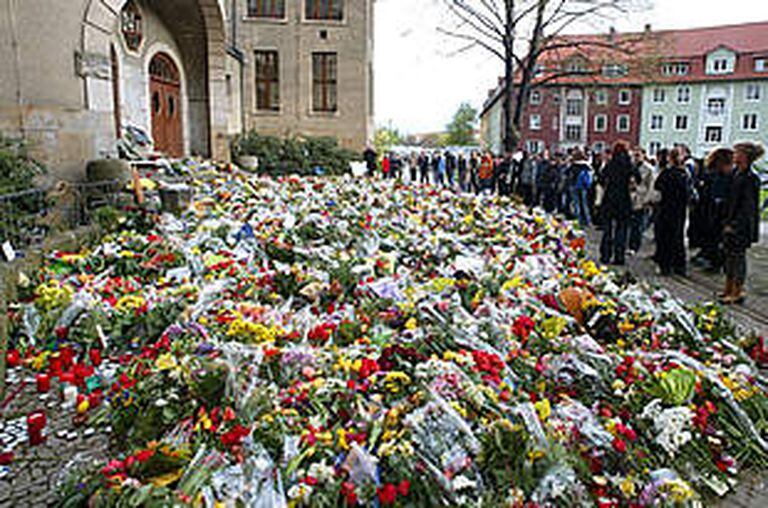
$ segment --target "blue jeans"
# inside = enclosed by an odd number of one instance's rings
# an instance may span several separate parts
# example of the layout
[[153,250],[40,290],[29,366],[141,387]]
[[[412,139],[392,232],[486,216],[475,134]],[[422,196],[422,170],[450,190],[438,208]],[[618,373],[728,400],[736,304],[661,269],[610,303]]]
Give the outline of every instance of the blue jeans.
[[571,189],[571,203],[573,207],[573,214],[578,219],[579,223],[582,227],[588,227],[591,223],[590,208],[589,206],[588,189]]
[[604,264],[610,264],[613,257],[613,264],[623,265],[625,261],[626,240],[627,238],[628,221],[624,219],[612,218],[607,218],[604,222],[604,229],[600,247],[601,261]]

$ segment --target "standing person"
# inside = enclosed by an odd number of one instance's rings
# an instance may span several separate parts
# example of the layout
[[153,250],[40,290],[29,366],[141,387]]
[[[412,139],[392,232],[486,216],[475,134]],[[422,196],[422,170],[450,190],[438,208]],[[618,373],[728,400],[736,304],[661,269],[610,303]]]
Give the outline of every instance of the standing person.
[[703,213],[705,222],[702,244],[701,258],[705,263],[705,270],[715,273],[722,271],[724,258],[722,248],[725,211],[733,178],[733,151],[727,148],[721,148],[713,151],[708,156],[705,163],[706,169],[705,182],[699,193],[702,204],[705,208]]
[[382,171],[384,179],[388,179],[390,177],[391,169],[391,158],[390,154],[386,154],[382,160]]
[[725,215],[724,239],[726,284],[721,300],[723,304],[738,304],[744,302],[746,295],[744,287],[747,269],[746,252],[752,244],[759,241],[760,233],[760,180],[753,168],[753,164],[766,153],[761,145],[749,142],[734,145],[734,156],[735,172]]
[[435,152],[433,156],[433,163],[434,179],[435,185],[444,186],[445,184],[446,165],[444,157],[442,156],[440,152]]
[[542,164],[537,180],[537,185],[540,196],[540,204],[547,213],[552,213],[556,211],[557,205],[557,188],[559,177],[558,166],[558,162],[547,160]]
[[375,150],[369,144],[363,153],[363,157],[366,164],[367,172],[367,176],[372,178],[375,174],[377,165],[377,158],[378,156]]
[[487,151],[482,157],[478,171],[478,186],[480,192],[487,190],[492,192],[493,188],[494,165],[492,155]]
[[590,226],[591,220],[589,201],[589,192],[592,185],[592,171],[583,152],[577,149],[573,152],[570,174],[573,179],[570,185],[571,199],[571,203],[573,207],[573,215],[578,219],[579,223],[582,227],[586,227]]
[[412,184],[416,183],[417,179],[417,173],[420,166],[420,162],[418,156],[417,158],[416,152],[412,152],[410,156],[409,163],[409,171],[410,183]]
[[529,157],[527,153],[524,153],[524,157],[521,166],[518,187],[518,192],[523,200],[524,204],[529,208],[533,207],[534,195],[534,180],[535,168],[537,164],[537,159],[538,155],[534,154]]
[[468,166],[466,157],[464,152],[460,152],[458,158],[457,164],[458,168],[458,173],[459,187],[462,192],[467,192],[468,190],[467,175],[468,177]]
[[654,167],[650,163],[647,158],[646,153],[642,148],[637,148],[634,153],[634,162],[640,175],[640,180],[637,184],[633,185],[631,190],[632,204],[632,215],[630,223],[629,248],[632,254],[639,252],[642,246],[643,236],[647,228],[650,215],[650,208],[655,200],[655,195],[654,184],[656,175]]
[[625,261],[626,238],[628,225],[632,210],[630,191],[630,183],[633,179],[637,184],[640,180],[640,175],[632,163],[627,146],[624,142],[617,142],[613,147],[611,160],[603,170],[600,179],[605,190],[601,206],[601,214],[605,225],[600,248],[601,262],[608,265],[612,259],[614,265],[623,265]]
[[422,151],[419,158],[419,162],[420,182],[423,186],[429,184],[429,175],[430,161],[429,157],[425,151]]
[[457,162],[456,157],[454,153],[450,151],[445,151],[446,172],[448,185],[452,188],[454,185],[454,177],[456,172],[457,166]]
[[496,178],[499,196],[506,196],[510,195],[510,183],[513,161],[510,153],[506,153],[503,159],[501,159],[497,166]]
[[686,271],[685,226],[689,196],[688,174],[684,164],[684,150],[680,147],[676,147],[669,154],[669,165],[661,171],[653,187],[661,194],[656,215],[656,260],[663,276],[675,274],[684,276]]
[[481,161],[479,154],[475,151],[473,151],[469,162],[470,164],[470,183],[472,192],[473,192],[477,195],[480,191],[478,175]]

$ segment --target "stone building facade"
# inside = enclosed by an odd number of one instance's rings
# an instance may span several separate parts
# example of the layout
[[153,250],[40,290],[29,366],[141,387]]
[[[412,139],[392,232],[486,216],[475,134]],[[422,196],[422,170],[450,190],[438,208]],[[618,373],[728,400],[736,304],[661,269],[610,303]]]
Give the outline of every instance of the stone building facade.
[[[348,148],[362,149],[372,132],[372,0],[0,0],[0,133],[27,138],[36,155],[62,178],[81,179],[86,160],[116,155],[116,141],[128,126],[140,127],[154,138],[156,148],[173,156],[198,155],[227,160],[230,138],[249,128],[280,135],[325,135],[337,137]],[[277,84],[279,108],[263,112],[258,106],[266,82]],[[277,79],[265,72],[263,50],[276,50],[280,59]],[[258,15],[266,9],[282,9],[284,16],[268,18]]]

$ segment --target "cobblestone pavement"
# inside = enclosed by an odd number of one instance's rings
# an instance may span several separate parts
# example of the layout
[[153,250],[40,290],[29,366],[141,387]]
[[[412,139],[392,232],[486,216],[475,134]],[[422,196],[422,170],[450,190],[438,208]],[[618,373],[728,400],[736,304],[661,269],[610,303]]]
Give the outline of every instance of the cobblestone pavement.
[[[716,300],[716,294],[722,290],[724,283],[724,276],[710,274],[691,265],[687,276],[662,277],[657,273],[656,266],[650,258],[653,253],[653,237],[650,232],[646,237],[643,247],[639,253],[627,259],[627,266],[615,268],[638,279],[647,281],[651,286],[664,288],[676,297],[689,304]],[[748,284],[749,297],[744,305],[729,307],[727,311],[736,325],[746,331],[755,331],[761,334],[768,334],[768,224],[764,224],[761,242],[750,250],[748,257]],[[722,499],[709,505],[718,508],[768,508],[768,474],[749,475],[736,487],[736,491]],[[588,231],[588,251],[593,259],[598,260],[600,232],[595,229]]]
[[[57,485],[74,459],[78,461],[106,457],[107,441],[106,433],[91,427],[74,425],[73,421],[75,414],[74,409],[64,407],[56,395],[59,389],[56,382],[52,380],[50,393],[38,395],[34,377],[29,377],[19,369],[12,369],[8,371],[6,395],[0,404],[9,402],[0,412],[0,452],[11,449],[15,455],[13,462],[8,466],[0,466],[0,508],[23,507],[45,507],[56,501]],[[44,433],[46,442],[38,446],[29,446],[26,428],[26,418],[29,412],[43,410],[48,418]]]

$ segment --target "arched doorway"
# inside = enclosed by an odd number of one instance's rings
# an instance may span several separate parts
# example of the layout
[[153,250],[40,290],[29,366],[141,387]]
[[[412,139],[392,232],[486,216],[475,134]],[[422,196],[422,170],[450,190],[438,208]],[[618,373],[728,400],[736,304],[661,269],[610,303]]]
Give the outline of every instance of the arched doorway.
[[181,106],[181,82],[178,68],[171,58],[165,53],[157,53],[152,59],[149,66],[150,82],[150,103],[152,123],[152,135],[156,151],[162,152],[173,157],[181,157],[184,151]]

